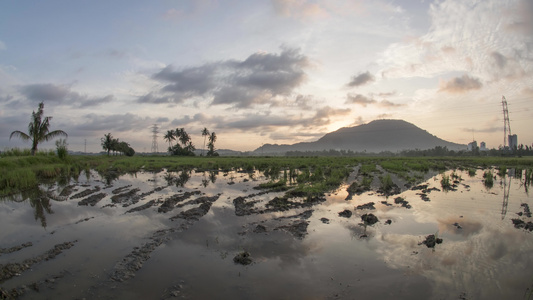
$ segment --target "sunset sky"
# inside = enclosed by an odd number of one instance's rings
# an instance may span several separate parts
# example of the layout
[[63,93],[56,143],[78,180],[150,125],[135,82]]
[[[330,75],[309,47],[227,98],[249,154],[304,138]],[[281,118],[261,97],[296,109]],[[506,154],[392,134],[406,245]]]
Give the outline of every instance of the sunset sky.
[[[149,152],[152,144],[151,125],[160,126],[159,150],[164,152],[168,145],[161,137],[167,130],[184,127],[198,148],[204,147],[201,131],[204,127],[218,135],[217,148],[246,151],[256,149],[264,143],[288,144],[316,140],[328,132],[378,119],[403,119],[445,140],[465,144],[474,140],[485,141],[490,149],[503,144],[502,94],[508,100],[512,134],[518,134],[518,143],[532,145],[533,138],[533,0],[454,0],[434,1],[412,0],[340,1],[336,0],[180,1],[63,1],[0,1],[0,150],[16,147],[29,148],[30,144],[9,136],[13,130],[26,131],[32,113],[43,100],[46,116],[53,116],[50,128],[67,131],[70,150],[84,151],[101,152],[100,139],[107,133],[129,143],[138,152]],[[55,148],[52,141],[40,148]]]

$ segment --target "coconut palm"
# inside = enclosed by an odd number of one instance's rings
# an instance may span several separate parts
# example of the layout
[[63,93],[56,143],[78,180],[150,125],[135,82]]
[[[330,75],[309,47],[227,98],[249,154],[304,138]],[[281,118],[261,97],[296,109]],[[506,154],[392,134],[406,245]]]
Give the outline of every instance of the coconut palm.
[[202,135],[204,138],[204,145],[202,149],[202,157],[205,149],[206,142],[206,139],[210,134],[207,128],[204,127],[203,131],[202,129]]
[[215,146],[214,144],[216,141],[217,137],[215,132],[212,132],[209,136],[208,150],[207,155],[208,156],[218,156],[218,154],[215,150]]
[[37,113],[32,111],[32,120],[28,126],[28,132],[27,134],[21,131],[16,130],[11,133],[10,140],[13,136],[17,136],[26,141],[29,140],[32,142],[31,154],[33,155],[37,152],[38,146],[40,142],[48,141],[54,138],[59,136],[63,136],[68,137],[67,133],[61,130],[49,131],[51,116],[43,117],[44,105],[42,101],[39,105]]
[[175,132],[172,130],[167,130],[167,132],[164,136],[164,138],[169,144],[169,148],[173,147],[172,146],[172,141],[175,140]]

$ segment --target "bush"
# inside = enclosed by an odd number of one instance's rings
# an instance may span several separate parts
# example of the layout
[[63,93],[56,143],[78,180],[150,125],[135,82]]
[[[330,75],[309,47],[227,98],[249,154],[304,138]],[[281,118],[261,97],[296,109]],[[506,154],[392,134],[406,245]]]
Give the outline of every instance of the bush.
[[56,141],[56,148],[57,156],[61,159],[63,160],[67,158],[68,154],[68,145],[65,139],[60,139]]

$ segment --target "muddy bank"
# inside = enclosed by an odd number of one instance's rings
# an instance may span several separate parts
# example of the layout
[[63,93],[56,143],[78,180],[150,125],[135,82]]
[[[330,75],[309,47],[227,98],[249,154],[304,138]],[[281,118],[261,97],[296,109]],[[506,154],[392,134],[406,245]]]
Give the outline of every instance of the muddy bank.
[[73,241],[60,244],[55,245],[54,247],[43,254],[23,261],[20,263],[12,263],[0,265],[0,283],[15,276],[19,276],[25,271],[29,269],[34,265],[43,261],[52,259],[64,251],[73,247],[77,240]]

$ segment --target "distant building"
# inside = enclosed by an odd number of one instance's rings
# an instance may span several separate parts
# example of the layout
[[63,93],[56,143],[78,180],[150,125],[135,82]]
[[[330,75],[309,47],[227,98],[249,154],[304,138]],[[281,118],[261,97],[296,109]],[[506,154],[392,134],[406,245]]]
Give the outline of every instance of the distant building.
[[517,140],[517,135],[515,134],[511,135],[508,135],[508,140],[509,148],[512,149],[516,149],[518,145]]
[[473,151],[473,150],[478,148],[477,141],[474,141],[470,143],[467,146],[467,150],[469,151]]
[[490,150],[486,148],[486,144],[485,142],[481,142],[480,145],[480,151],[487,151]]

